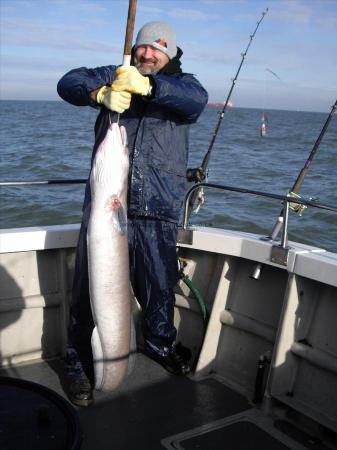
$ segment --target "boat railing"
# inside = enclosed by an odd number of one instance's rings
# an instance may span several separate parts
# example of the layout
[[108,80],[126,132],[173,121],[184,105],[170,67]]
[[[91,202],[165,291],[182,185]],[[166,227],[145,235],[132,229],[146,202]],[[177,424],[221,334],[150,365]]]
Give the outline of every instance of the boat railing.
[[[289,249],[288,244],[288,227],[289,207],[301,212],[306,207],[310,207],[337,213],[337,207],[330,205],[321,203],[314,199],[304,199],[291,192],[286,195],[283,195],[256,190],[212,183],[201,182],[194,185],[186,192],[183,207],[183,212],[182,227],[179,232],[178,241],[182,243],[192,244],[191,231],[188,227],[189,218],[191,210],[191,201],[193,193],[198,190],[205,189],[212,189],[238,193],[267,198],[283,202],[283,207],[277,222],[280,226],[282,232],[280,244],[276,244],[277,240],[277,236],[273,230],[270,235],[264,238],[274,244],[272,250],[271,261],[278,264],[287,265]],[[84,184],[88,180],[82,179],[63,179],[65,180],[11,181],[1,181],[0,186],[44,185],[75,184]]]
[[304,199],[297,196],[290,192],[286,195],[282,195],[249,189],[224,185],[202,182],[196,184],[189,189],[185,196],[183,209],[182,232],[182,236],[185,232],[186,237],[188,233],[189,212],[191,211],[191,199],[194,192],[201,189],[212,189],[240,193],[277,200],[283,202],[283,207],[278,220],[282,225],[282,234],[280,244],[276,244],[276,237],[272,237],[273,233],[265,238],[270,241],[274,244],[272,250],[271,261],[272,261],[278,264],[287,265],[289,249],[288,244],[288,225],[289,209],[291,205],[294,210],[298,205],[301,212],[306,207],[310,207],[330,211],[337,213],[337,207],[330,205],[321,203],[313,199]]

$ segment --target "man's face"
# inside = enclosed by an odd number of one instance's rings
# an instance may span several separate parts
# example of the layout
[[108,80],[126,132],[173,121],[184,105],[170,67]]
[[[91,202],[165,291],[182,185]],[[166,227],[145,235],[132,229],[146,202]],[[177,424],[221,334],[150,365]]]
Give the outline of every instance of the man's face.
[[167,55],[161,51],[149,45],[142,45],[136,48],[134,58],[134,62],[136,67],[142,75],[147,75],[154,74],[161,70],[169,61],[169,59]]

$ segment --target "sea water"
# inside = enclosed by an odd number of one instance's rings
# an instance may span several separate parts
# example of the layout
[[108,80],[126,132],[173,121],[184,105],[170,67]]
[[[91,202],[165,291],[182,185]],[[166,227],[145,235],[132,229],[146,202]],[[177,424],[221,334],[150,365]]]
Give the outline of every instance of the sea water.
[[[261,110],[244,108],[227,109],[212,151],[208,171],[208,182],[283,195],[291,189],[301,169],[304,165],[325,122],[330,111],[324,113],[272,110],[266,111],[268,118],[268,131],[265,137],[260,137]],[[98,111],[89,107],[76,107],[60,101],[1,101],[1,158],[0,181],[75,179],[87,178],[90,167],[91,150],[94,142],[94,124]],[[0,228],[80,223],[84,189],[82,185],[1,186],[1,207]],[[189,223],[202,226],[209,226],[269,235],[282,207],[280,201],[232,192],[214,191],[206,189],[205,203],[198,214],[193,214]],[[315,198],[321,203],[337,206],[336,176],[337,172],[337,121],[335,116],[330,124],[306,176],[300,193],[305,198]],[[337,214],[309,207],[300,217],[291,211],[289,219],[289,239],[313,245],[337,252]],[[219,118],[219,108],[207,106],[197,123],[191,126],[189,166],[198,168],[208,148]]]

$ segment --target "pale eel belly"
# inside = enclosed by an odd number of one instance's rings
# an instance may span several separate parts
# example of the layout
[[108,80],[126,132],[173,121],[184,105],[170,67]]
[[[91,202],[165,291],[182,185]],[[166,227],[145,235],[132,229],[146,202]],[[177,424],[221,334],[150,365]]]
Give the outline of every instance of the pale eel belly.
[[104,140],[97,151],[93,164],[90,180],[92,199],[87,235],[90,300],[95,327],[91,339],[95,377],[95,389],[107,391],[114,390],[121,384],[128,372],[129,364],[131,324],[131,311],[129,273],[128,244],[126,228],[126,208],[127,180],[129,164],[125,130],[120,130],[117,124],[112,124]]

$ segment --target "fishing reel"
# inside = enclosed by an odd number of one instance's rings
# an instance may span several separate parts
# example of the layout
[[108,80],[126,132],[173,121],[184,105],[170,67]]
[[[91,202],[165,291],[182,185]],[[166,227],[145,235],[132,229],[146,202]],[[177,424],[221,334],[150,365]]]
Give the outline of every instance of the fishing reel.
[[[307,207],[306,205],[297,203],[289,202],[289,207],[296,213],[301,217],[304,211]],[[290,192],[289,195],[290,196],[296,198],[294,199],[299,199],[302,197],[294,192]]]
[[186,177],[188,182],[196,182],[194,183],[200,182],[205,180],[207,175],[202,167],[197,167],[199,168],[188,168],[186,172]]

